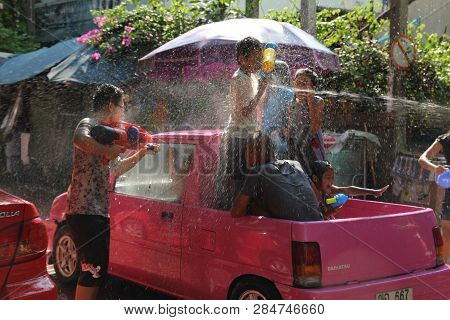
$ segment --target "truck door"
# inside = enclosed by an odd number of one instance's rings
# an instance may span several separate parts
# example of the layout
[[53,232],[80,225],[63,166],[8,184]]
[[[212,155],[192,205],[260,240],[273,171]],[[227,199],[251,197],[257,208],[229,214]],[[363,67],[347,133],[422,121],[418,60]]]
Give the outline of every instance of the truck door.
[[185,183],[195,146],[186,144],[171,144],[163,143],[157,155],[148,154],[130,171],[117,178],[114,191],[111,195],[111,237],[110,260],[110,273],[138,282],[170,290],[176,285],[180,278],[181,244],[181,227],[183,203],[185,190]]

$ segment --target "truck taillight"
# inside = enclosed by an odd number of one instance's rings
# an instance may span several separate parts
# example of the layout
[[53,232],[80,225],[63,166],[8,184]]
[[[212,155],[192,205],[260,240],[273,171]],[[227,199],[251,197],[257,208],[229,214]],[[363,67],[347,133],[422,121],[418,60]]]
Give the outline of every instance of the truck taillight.
[[38,217],[24,223],[19,242],[17,240],[20,228],[18,224],[2,232],[2,238],[0,242],[0,265],[9,264],[15,258],[14,263],[18,263],[30,260],[45,254],[48,242],[47,234],[45,226],[41,219]]
[[437,227],[433,227],[432,231],[435,245],[436,255],[436,267],[444,265],[444,244],[440,228],[436,226]]
[[322,272],[320,248],[318,243],[314,242],[292,242],[292,249],[293,270],[294,276],[294,286],[300,286],[305,288],[320,287],[321,285]]

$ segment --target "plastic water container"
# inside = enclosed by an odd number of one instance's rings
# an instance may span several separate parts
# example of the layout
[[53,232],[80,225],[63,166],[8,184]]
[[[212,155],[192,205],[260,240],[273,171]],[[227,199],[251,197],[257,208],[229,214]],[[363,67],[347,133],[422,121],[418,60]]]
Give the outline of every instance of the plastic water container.
[[265,133],[269,135],[273,132],[272,131],[286,127],[288,114],[288,108],[290,104],[294,97],[294,92],[292,89],[282,86],[271,86],[270,88],[266,106],[265,105],[261,126],[261,130]]
[[348,200],[348,196],[344,194],[338,194],[333,197],[325,200],[326,204],[332,206],[330,207],[336,208],[344,204]]
[[276,51],[278,47],[275,43],[267,43],[264,51],[263,54],[262,70],[267,73],[271,73],[274,70],[275,66],[276,55]]
[[267,48],[271,48],[275,50],[276,52],[278,49],[278,45],[276,43],[272,42],[268,42],[265,47],[267,50]]
[[445,189],[446,189],[450,188],[450,170],[448,169],[436,177],[436,183],[441,187]]

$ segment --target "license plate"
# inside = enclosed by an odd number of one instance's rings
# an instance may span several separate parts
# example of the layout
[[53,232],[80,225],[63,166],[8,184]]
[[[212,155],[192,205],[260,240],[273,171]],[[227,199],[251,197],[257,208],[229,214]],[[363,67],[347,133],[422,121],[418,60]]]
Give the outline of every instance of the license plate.
[[376,299],[379,300],[413,300],[413,289],[411,288],[403,288],[405,289],[400,289],[398,290],[380,293],[376,293]]

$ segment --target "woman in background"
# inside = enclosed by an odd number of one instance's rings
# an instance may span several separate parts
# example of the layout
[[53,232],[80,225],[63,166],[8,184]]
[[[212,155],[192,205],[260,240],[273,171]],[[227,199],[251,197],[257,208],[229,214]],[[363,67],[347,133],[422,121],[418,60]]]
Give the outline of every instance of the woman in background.
[[288,134],[289,138],[288,142],[289,154],[289,158],[300,162],[305,172],[310,176],[312,172],[310,166],[314,161],[321,160],[326,160],[323,137],[321,127],[323,116],[324,103],[323,99],[315,95],[317,77],[315,73],[309,69],[297,69],[294,79],[295,98],[291,106],[288,119]]
[[[444,171],[449,170],[444,166],[440,165],[436,165],[431,162],[432,159],[439,154],[443,154],[445,156],[447,168],[450,164],[450,130],[445,134],[439,136],[435,141],[421,156],[419,160],[420,166],[424,169],[434,173],[436,176],[443,173]],[[450,248],[450,189],[446,189],[445,196],[442,206],[442,219],[441,223],[443,235],[444,245],[444,262],[446,262],[449,256]]]

